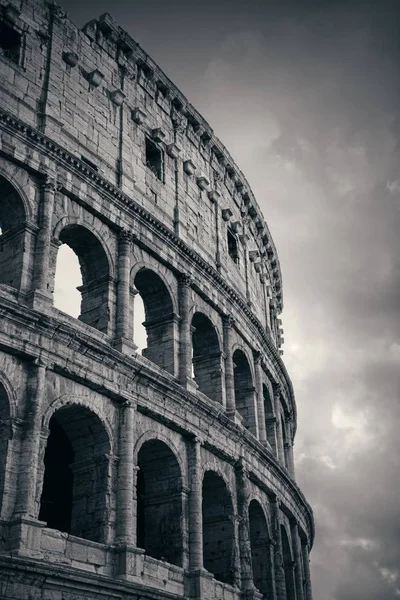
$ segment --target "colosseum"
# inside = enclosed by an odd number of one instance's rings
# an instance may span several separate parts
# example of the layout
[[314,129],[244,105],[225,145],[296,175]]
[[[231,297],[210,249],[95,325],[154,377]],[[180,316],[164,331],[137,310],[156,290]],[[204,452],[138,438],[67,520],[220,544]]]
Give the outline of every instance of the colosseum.
[[[106,13],[78,29],[58,5],[37,0],[0,1],[0,312],[0,600],[171,600],[191,598],[201,600],[312,600],[308,553],[315,538],[312,511],[295,481],[292,446],[296,430],[296,407],[292,385],[282,359],[282,331],[279,317],[283,302],[280,264],[270,232],[246,179],[208,124],[138,44]],[[63,244],[70,248],[79,261],[82,279],[78,319],[59,309],[54,301],[54,283],[57,276],[57,255]],[[144,307],[145,349],[139,350],[134,312],[140,301]]]

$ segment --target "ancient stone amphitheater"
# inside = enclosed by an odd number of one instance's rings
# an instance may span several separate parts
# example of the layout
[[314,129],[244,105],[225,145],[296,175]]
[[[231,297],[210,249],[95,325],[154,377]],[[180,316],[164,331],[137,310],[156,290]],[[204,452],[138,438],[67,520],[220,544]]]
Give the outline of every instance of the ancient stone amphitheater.
[[[210,127],[139,45],[106,13],[78,30],[57,5],[33,0],[0,3],[0,314],[0,598],[4,600],[173,599],[235,600],[241,597],[272,600],[311,600],[309,553],[314,535],[312,511],[294,480],[292,447],[296,429],[296,408],[291,382],[281,358],[282,283],[278,256],[267,226],[246,180]],[[80,319],[76,319],[54,307],[53,296],[58,250],[65,243],[78,257],[82,274]],[[134,308],[140,296],[144,306],[147,347],[140,353],[135,345]]]

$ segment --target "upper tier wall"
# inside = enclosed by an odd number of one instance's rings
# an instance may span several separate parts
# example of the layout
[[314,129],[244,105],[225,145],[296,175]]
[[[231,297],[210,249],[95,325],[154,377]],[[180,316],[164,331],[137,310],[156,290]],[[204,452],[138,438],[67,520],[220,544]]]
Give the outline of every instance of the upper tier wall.
[[[282,307],[282,285],[278,258],[267,226],[244,177],[205,121],[138,45],[106,14],[86,25],[82,31],[66,19],[65,13],[57,7],[49,8],[40,2],[29,0],[24,8],[23,21],[18,13],[13,24],[23,32],[19,66],[3,64],[0,82],[0,100],[28,124],[38,128],[61,146],[83,161],[153,214],[204,258],[247,302],[256,316],[270,332],[278,348],[283,341],[277,317]],[[13,98],[9,98],[11,82]],[[4,5],[18,8],[17,4]]]

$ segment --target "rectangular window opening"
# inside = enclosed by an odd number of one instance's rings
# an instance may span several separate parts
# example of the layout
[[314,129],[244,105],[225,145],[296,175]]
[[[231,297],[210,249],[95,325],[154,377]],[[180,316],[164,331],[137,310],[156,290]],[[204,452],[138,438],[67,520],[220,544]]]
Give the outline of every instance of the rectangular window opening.
[[146,137],[146,165],[153,173],[159,180],[163,181],[163,154],[161,149],[153,142]]
[[227,231],[228,251],[229,255],[236,264],[239,262],[239,256],[237,239],[234,233],[229,229]]
[[20,60],[21,49],[22,43],[22,38],[21,34],[16,31],[13,27],[4,22],[0,22],[0,54],[9,60],[15,63],[15,64],[19,64]]

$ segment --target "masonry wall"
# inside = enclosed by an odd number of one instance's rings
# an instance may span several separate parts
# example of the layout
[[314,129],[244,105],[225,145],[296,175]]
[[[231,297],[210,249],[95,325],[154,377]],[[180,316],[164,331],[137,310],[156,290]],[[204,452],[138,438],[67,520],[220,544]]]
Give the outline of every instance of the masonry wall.
[[[278,316],[282,306],[281,274],[274,244],[247,182],[206,122],[136,43],[106,14],[78,30],[59,7],[28,0],[0,4],[0,25],[15,36],[0,40],[0,245],[0,424],[1,428],[0,517],[0,596],[6,598],[80,598],[145,596],[237,599],[244,594],[258,600],[263,593],[275,600],[311,600],[308,558],[314,535],[312,512],[294,480],[293,448],[296,426],[296,406],[291,382],[281,358],[282,339]],[[78,257],[82,276],[81,312],[77,320],[53,307],[53,298],[58,250],[66,243]],[[148,348],[138,354],[133,316],[138,293],[144,302]],[[8,46],[7,39],[21,39],[19,48]],[[268,413],[263,391],[269,390]]]

